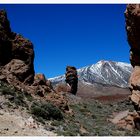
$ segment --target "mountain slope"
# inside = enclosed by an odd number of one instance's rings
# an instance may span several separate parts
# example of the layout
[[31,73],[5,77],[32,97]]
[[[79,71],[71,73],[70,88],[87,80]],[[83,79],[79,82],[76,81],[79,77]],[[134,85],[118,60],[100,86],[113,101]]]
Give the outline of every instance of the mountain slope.
[[[125,63],[121,62],[105,61],[101,60],[103,61],[100,61],[95,64],[78,69],[79,80],[83,83],[86,84],[93,84],[95,83],[108,85],[121,87],[123,88],[128,87],[128,82],[132,68],[130,64]],[[60,76],[48,79],[54,84],[56,84],[60,82],[64,82],[65,80],[65,76],[63,75]]]

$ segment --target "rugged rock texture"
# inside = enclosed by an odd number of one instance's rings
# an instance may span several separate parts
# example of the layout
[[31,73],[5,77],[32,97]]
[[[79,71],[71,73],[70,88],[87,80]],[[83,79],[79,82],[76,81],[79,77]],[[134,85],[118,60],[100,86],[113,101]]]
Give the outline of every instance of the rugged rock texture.
[[45,78],[44,74],[36,74],[34,78],[34,82],[31,87],[35,90],[32,91],[36,91],[34,92],[40,96],[44,97],[46,93],[55,92],[52,86],[50,81]]
[[[8,83],[13,86],[18,90],[23,92],[28,93],[35,97],[44,97],[40,99],[45,101],[50,102],[59,107],[61,110],[65,111],[69,111],[68,102],[68,100],[63,95],[58,92],[57,93],[59,94],[55,94],[56,92],[53,88],[50,81],[45,78],[44,74],[36,74],[35,76],[33,61],[34,63],[34,55],[33,44],[28,40],[22,37],[21,35],[11,32],[10,25],[9,21],[8,21],[6,12],[4,10],[0,10],[0,80],[1,80]],[[52,94],[47,94],[50,93]]]
[[28,40],[22,37],[22,36],[15,33],[11,32],[10,25],[9,21],[8,21],[6,12],[4,10],[0,10],[0,72],[3,73],[4,73],[5,77],[9,79],[9,73],[11,78],[16,79],[17,79],[21,82],[23,82],[27,84],[32,84],[34,79],[34,69],[33,64],[34,56],[34,52],[32,43]]
[[[33,82],[34,74],[34,64],[33,66],[34,59],[34,55],[33,44],[28,40],[24,38],[20,35],[17,34],[13,40],[12,41],[12,59],[17,59],[22,60],[29,68],[27,73],[26,71],[26,75],[25,78],[21,79],[26,83],[31,83]],[[28,77],[28,81],[27,79]]]
[[9,21],[8,21],[6,12],[4,10],[0,10],[0,80],[2,80],[10,84],[15,86],[18,90],[25,91],[31,94],[36,94],[44,97],[46,93],[54,92],[53,88],[50,81],[46,80],[45,76],[43,74],[39,74],[35,75],[34,68],[34,55],[33,44],[27,39],[26,39],[20,35],[12,32],[11,30]]
[[70,92],[75,95],[77,91],[78,83],[78,79],[77,72],[76,68],[71,66],[67,66],[66,71],[66,75],[65,73],[66,81],[65,79],[66,83],[68,83],[71,88]]
[[46,96],[46,99],[49,103],[50,102],[59,108],[63,111],[65,112],[69,112],[70,110],[69,106],[68,105],[68,100],[64,94],[66,93],[60,94],[62,93],[58,94],[48,94],[50,95]]
[[7,15],[5,11],[4,10],[0,10],[0,66],[2,66],[9,62],[11,59],[12,54],[11,53],[12,45],[10,39],[11,33],[12,35],[11,31],[8,19],[7,20]]
[[140,20],[140,5],[138,4],[129,4],[127,7],[126,12],[125,10],[126,23],[126,27],[128,39],[128,42],[131,48],[130,51],[130,59],[131,63],[133,66],[138,65],[140,65],[140,46],[139,48],[140,44],[139,38],[140,36],[140,26],[139,28]]
[[71,88],[68,84],[64,83],[60,83],[56,85],[55,90],[57,93],[62,92],[71,92]]
[[[126,6],[128,7],[127,8],[125,12],[126,24],[126,28],[128,40],[128,42],[131,48],[130,49],[130,59],[131,63],[134,68],[130,78],[130,89],[132,92],[132,94],[130,98],[133,103],[136,110],[140,117],[140,38],[139,40],[140,36],[140,4],[130,4]],[[138,124],[139,124],[140,127],[140,119],[136,118],[138,119],[134,119],[134,121],[138,129]],[[137,122],[138,120],[138,123]]]

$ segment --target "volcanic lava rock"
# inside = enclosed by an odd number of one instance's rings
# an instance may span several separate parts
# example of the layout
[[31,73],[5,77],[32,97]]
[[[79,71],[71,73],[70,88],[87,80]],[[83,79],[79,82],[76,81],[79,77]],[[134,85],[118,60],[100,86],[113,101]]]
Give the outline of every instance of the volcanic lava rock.
[[32,43],[28,40],[22,37],[21,35],[11,32],[10,24],[7,18],[7,15],[5,11],[4,10],[0,10],[0,71],[1,71],[0,73],[5,73],[8,77],[8,73],[10,73],[11,77],[17,77],[18,80],[27,84],[32,84],[34,79],[34,69],[33,64],[34,56],[34,52]]
[[[25,81],[26,79],[25,83],[31,83],[29,84],[33,83],[34,77],[34,64],[33,66],[34,58],[34,54],[33,45],[29,40],[22,37],[22,36],[18,34],[17,33],[15,37],[12,41],[12,59],[17,59],[22,60],[27,66],[28,64],[28,68],[29,68],[27,73],[26,74]],[[29,77],[31,77],[27,79],[29,80],[26,80],[28,76]]]
[[139,38],[140,36],[140,25],[139,27],[140,23],[140,5],[138,4],[129,4],[127,7],[126,11],[125,12],[126,24],[126,28],[128,40],[128,42],[131,48],[130,51],[130,59],[131,63],[133,66],[138,65],[140,65],[140,46],[139,48],[140,44]]
[[34,87],[36,94],[40,95],[40,96],[44,97],[46,93],[55,92],[52,86],[50,81],[46,79],[44,74],[36,74],[34,78],[34,84],[33,82],[32,87]]
[[66,79],[67,80],[65,80],[68,85],[69,83],[69,85],[71,88],[70,92],[75,95],[77,91],[78,81],[77,71],[75,67],[71,66],[67,66],[65,75]]
[[10,40],[10,35],[12,34],[11,31],[9,21],[8,21],[6,12],[4,10],[0,10],[0,66],[2,66],[8,63],[11,59],[12,54],[11,50],[12,48],[12,44]]
[[34,68],[34,51],[32,42],[25,38],[19,34],[12,32],[11,30],[9,21],[8,21],[6,12],[4,10],[0,10],[0,80],[2,80],[14,86],[19,90],[25,91],[31,94],[36,94],[36,93],[40,96],[45,96],[46,93],[50,92],[54,92],[53,88],[50,81],[46,80],[45,76],[43,74],[39,74],[35,75]]
[[[128,4],[125,12],[126,24],[126,28],[128,40],[128,42],[131,48],[130,49],[130,61],[132,65],[134,68],[130,78],[130,89],[132,92],[132,96],[131,94],[130,98],[138,114],[140,115],[140,38],[139,40],[140,36],[140,4]],[[138,122],[136,120],[136,127],[138,126]],[[139,120],[139,124],[140,126],[140,122]]]
[[34,82],[33,85],[45,85],[46,83],[46,79],[44,74],[36,74],[34,78]]

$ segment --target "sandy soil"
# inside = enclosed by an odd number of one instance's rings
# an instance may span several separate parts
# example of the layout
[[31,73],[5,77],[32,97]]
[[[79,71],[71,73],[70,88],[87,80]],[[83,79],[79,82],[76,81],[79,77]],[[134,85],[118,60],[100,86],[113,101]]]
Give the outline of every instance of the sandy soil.
[[3,136],[56,136],[56,134],[51,131],[48,131],[44,129],[41,125],[36,123],[34,119],[30,116],[27,115],[25,118],[25,114],[23,115],[22,115],[16,110],[14,110],[13,114],[12,112],[8,112],[4,110],[0,110],[0,135]]

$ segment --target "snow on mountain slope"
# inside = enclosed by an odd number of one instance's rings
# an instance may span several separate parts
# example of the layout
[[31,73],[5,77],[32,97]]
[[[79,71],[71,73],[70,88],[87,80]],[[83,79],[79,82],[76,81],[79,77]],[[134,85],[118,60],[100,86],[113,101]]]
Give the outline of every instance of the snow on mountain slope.
[[[124,87],[128,87],[128,83],[131,71],[132,71],[132,69],[131,65],[126,63],[120,62],[107,61],[101,60],[95,64],[78,69],[79,80],[83,83],[88,84],[92,84],[96,83],[115,86],[126,88]],[[65,76],[63,75],[61,76],[60,76],[48,79],[54,84],[56,84],[60,82],[64,82],[65,80]]]

